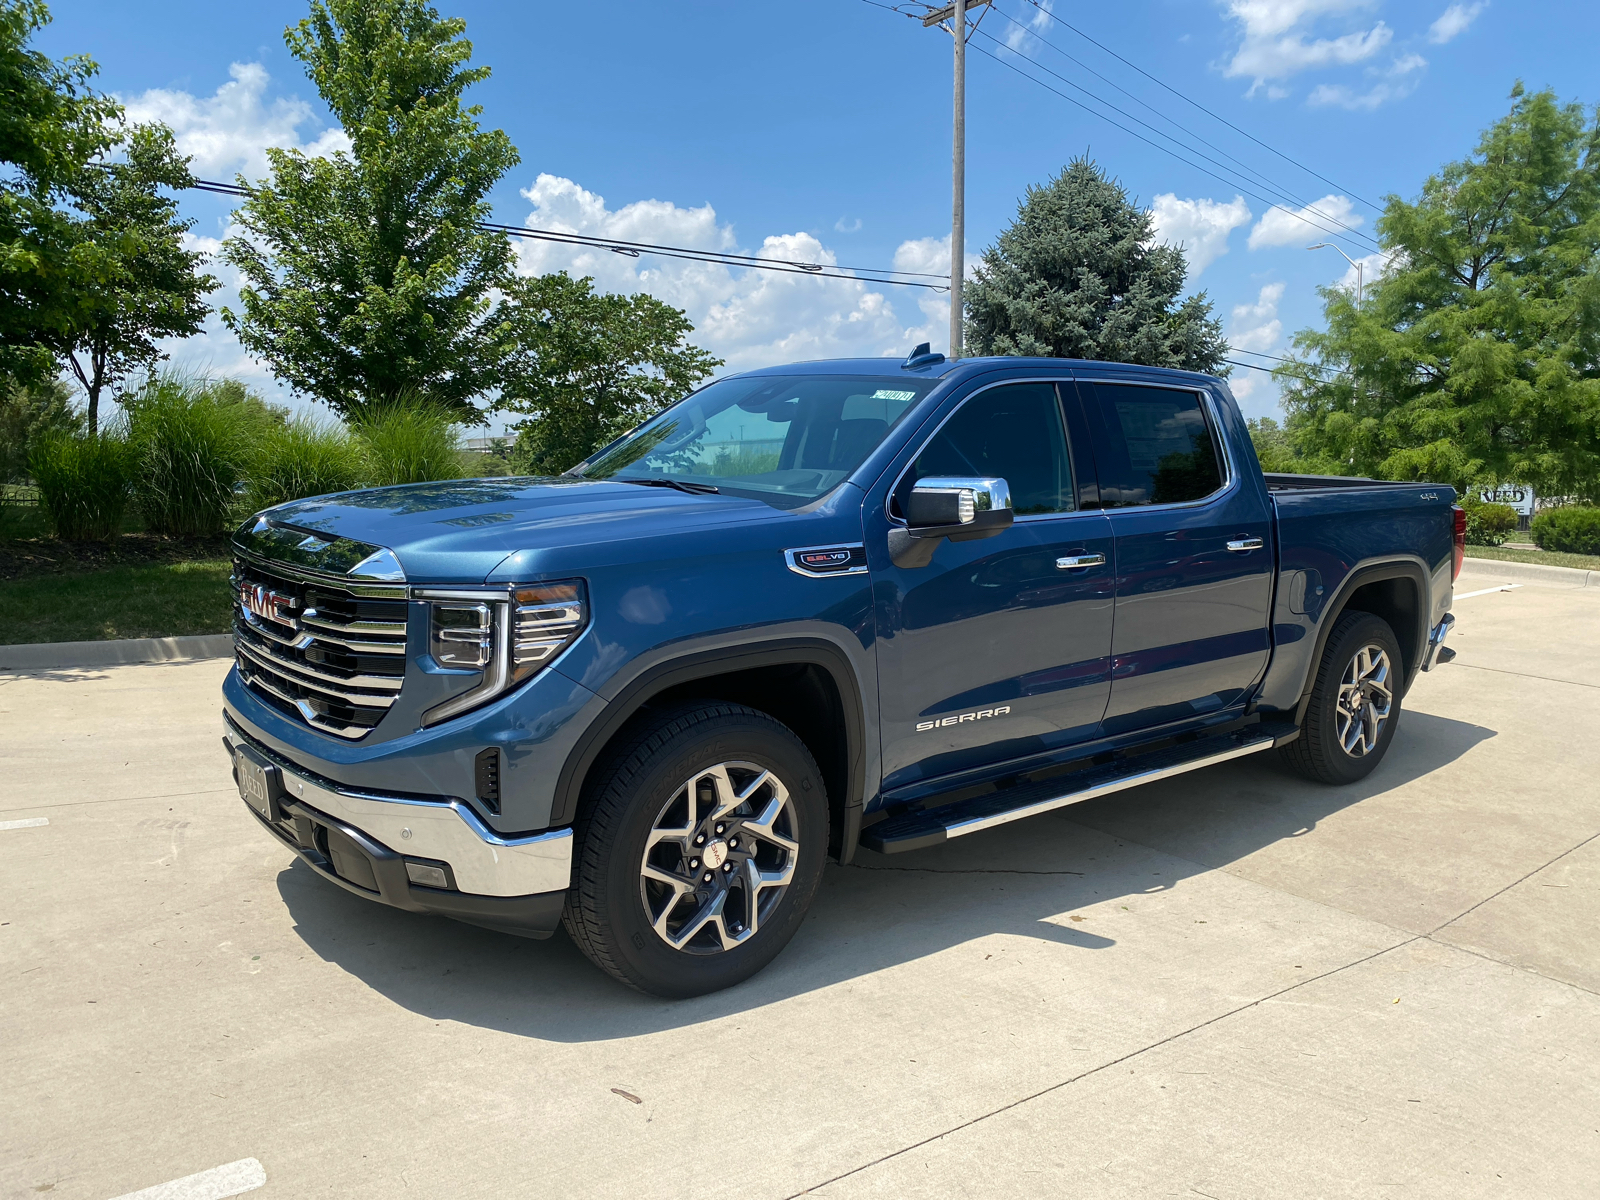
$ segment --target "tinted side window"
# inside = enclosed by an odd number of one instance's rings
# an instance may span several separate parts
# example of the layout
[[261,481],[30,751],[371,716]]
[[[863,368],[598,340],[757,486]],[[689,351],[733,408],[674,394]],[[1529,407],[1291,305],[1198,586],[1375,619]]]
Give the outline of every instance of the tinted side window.
[[1005,478],[1010,487],[1014,511],[1019,515],[1071,511],[1074,493],[1066,439],[1054,384],[1028,383],[995,387],[968,400],[926,445],[899,486],[896,497],[903,512],[908,491],[917,479],[929,476],[972,476]]
[[1222,476],[1214,438],[1197,393],[1175,389],[1095,383],[1094,390],[1104,414],[1109,442],[1097,456],[1101,501],[1106,507],[1187,502],[1202,499],[1222,487]]

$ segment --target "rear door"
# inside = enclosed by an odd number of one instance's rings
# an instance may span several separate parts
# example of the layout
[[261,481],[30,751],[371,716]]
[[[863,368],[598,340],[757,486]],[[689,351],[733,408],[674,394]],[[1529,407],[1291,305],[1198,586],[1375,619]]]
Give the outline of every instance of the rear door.
[[884,785],[892,787],[1090,739],[1097,734],[1109,692],[1114,569],[1110,522],[1104,513],[1085,508],[1076,479],[1083,479],[1092,504],[1093,468],[1085,434],[1069,449],[1058,387],[1048,380],[998,384],[970,395],[923,443],[899,477],[888,505],[891,520],[917,478],[929,475],[998,476],[1009,482],[1017,519],[1010,528],[986,540],[940,543],[929,566],[906,570],[891,563],[882,535],[868,538],[868,553],[875,595]]
[[1240,702],[1263,673],[1269,654],[1269,620],[1274,566],[1267,496],[1229,457],[1211,396],[1198,389],[1125,381],[1080,381],[1079,389],[1094,437],[1101,500],[1112,524],[1117,566],[1111,692],[1105,718],[1105,734],[1113,735],[1222,711]]

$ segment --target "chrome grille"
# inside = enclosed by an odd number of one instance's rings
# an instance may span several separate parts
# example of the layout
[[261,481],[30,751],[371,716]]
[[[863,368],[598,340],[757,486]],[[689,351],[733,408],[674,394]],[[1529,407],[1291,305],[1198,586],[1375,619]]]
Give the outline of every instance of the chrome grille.
[[379,723],[400,694],[405,670],[407,603],[405,586],[340,582],[292,567],[241,557],[235,560],[233,577],[235,604],[234,637],[237,665],[243,682],[268,703],[316,728],[349,739],[358,739]]

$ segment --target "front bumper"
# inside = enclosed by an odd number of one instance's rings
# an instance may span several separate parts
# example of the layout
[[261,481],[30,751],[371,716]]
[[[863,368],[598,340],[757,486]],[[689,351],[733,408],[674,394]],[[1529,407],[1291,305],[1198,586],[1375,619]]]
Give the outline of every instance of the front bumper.
[[[436,914],[523,936],[548,937],[558,925],[570,880],[573,838],[570,827],[521,838],[503,838],[487,828],[467,806],[453,800],[364,793],[318,777],[245,734],[224,715],[224,739],[237,776],[237,753],[240,746],[269,765],[271,797],[264,812],[249,801],[245,806],[271,832],[319,874],[355,894],[410,911]],[[407,865],[439,867],[447,887],[421,886],[411,881]]]

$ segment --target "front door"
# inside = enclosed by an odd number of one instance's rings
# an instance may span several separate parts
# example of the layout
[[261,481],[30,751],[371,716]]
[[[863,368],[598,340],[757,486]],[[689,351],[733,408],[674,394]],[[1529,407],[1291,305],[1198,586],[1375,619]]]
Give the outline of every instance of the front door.
[[1109,736],[1224,711],[1239,703],[1267,666],[1274,559],[1266,496],[1249,478],[1230,471],[1207,399],[1199,390],[1127,383],[1086,382],[1079,385],[1094,434],[1101,500],[1109,515],[1116,544],[1117,575],[1112,687],[1104,728]]
[[911,570],[893,566],[883,538],[868,539],[868,552],[876,602],[884,788],[888,789],[1090,739],[1097,734],[1109,694],[1114,568],[1110,519],[1102,512],[1079,510],[1074,475],[1092,481],[1092,458],[1071,452],[1056,384],[1021,381],[992,387],[970,396],[926,442],[895,487],[900,507],[915,480],[928,475],[1001,477],[1009,483],[1016,517],[1013,526],[991,539],[940,543],[929,566]]

